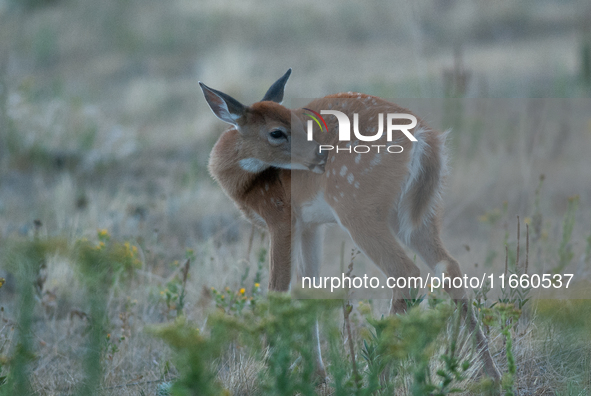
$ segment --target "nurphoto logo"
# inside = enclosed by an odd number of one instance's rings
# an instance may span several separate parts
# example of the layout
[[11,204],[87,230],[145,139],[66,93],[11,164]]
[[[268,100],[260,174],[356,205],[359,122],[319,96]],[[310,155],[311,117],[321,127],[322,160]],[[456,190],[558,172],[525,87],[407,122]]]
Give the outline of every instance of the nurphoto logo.
[[[307,108],[303,109],[307,111],[306,115],[313,119],[307,121],[307,141],[313,141],[313,126],[315,121],[321,131],[328,131],[328,127],[326,122],[322,115],[332,115],[337,118],[338,126],[338,140],[341,142],[351,142],[351,123],[347,114],[337,110],[321,110],[319,113]],[[393,141],[393,132],[398,131],[403,133],[412,143],[418,140],[408,131],[417,125],[417,120],[414,115],[405,113],[388,113],[386,116],[386,139],[389,143]],[[346,147],[322,144],[319,147],[319,152],[335,150],[339,152],[345,151],[350,153],[354,152],[359,154],[368,153],[374,148],[379,152],[383,152],[394,153],[400,153],[404,150],[402,146],[394,144],[374,144],[370,145],[358,144],[352,145],[348,143]],[[358,141],[367,142],[375,142],[383,138],[384,130],[384,113],[377,114],[378,124],[376,133],[372,135],[365,135],[361,134],[359,126],[359,114],[353,112],[353,134]],[[395,120],[407,120],[411,122],[404,124],[395,123]]]

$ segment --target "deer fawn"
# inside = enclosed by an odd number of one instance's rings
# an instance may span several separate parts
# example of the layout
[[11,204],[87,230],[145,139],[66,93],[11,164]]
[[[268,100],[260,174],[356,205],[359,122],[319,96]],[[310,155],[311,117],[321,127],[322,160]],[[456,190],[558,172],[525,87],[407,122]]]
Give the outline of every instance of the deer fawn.
[[[358,138],[360,133],[375,132],[376,120],[383,127],[382,113],[411,114],[408,110],[376,97],[354,93],[341,93],[314,100],[304,108],[291,110],[281,105],[285,86],[292,69],[273,84],[260,102],[246,107],[228,95],[199,83],[208,104],[217,117],[232,126],[221,135],[212,151],[209,163],[209,172],[252,222],[268,229],[270,237],[270,263],[269,290],[288,291],[291,282],[292,262],[296,263],[298,276],[318,277],[322,238],[320,226],[326,223],[338,223],[348,232],[359,249],[389,277],[419,276],[419,269],[405,253],[399,240],[417,252],[429,267],[438,269],[451,277],[462,276],[458,262],[447,252],[440,239],[440,207],[442,184],[446,169],[445,135],[428,127],[419,119],[407,137],[400,134],[394,142],[376,138],[374,152],[351,151],[357,141],[339,142],[337,134],[337,117],[325,117],[326,132],[309,123],[313,138],[309,139],[305,126],[309,113],[336,114],[325,109],[335,109],[355,120],[354,127]],[[464,301],[463,308],[476,335],[485,370],[493,379],[500,380],[500,375],[489,352],[486,340],[467,302],[464,289],[445,289],[453,299]],[[390,313],[404,312],[406,292],[394,289]],[[318,373],[324,375],[316,325]],[[396,152],[388,151],[395,142]],[[368,127],[361,128],[360,118]]]

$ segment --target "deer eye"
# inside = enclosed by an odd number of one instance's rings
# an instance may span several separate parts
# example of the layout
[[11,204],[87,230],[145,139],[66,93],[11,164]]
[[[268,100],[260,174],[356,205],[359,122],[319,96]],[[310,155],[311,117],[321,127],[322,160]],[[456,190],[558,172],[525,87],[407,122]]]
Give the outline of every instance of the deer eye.
[[282,131],[278,129],[277,129],[270,132],[269,135],[271,138],[276,139],[287,138],[286,134]]

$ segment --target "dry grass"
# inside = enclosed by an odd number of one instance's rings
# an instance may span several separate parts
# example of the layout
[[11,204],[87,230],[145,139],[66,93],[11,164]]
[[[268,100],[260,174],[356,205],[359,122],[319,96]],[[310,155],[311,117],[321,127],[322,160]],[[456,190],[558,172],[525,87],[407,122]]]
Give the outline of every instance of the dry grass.
[[[108,229],[113,239],[137,245],[142,266],[129,281],[114,285],[106,301],[112,345],[117,347],[104,355],[102,383],[105,395],[156,395],[158,384],[176,377],[172,353],[161,341],[145,332],[152,325],[168,322],[176,315],[168,309],[160,292],[181,272],[175,261],[182,261],[188,248],[196,252],[187,283],[185,316],[203,330],[214,303],[210,288],[237,290],[246,267],[252,267],[247,282],[253,280],[259,249],[269,243],[257,230],[248,258],[250,227],[206,173],[208,153],[224,126],[213,117],[199,94],[198,79],[249,103],[261,97],[271,81],[292,66],[295,72],[287,87],[287,98],[316,97],[339,91],[355,90],[393,99],[421,115],[432,127],[452,128],[452,169],[445,194],[444,241],[468,274],[502,270],[505,233],[510,231],[509,246],[514,250],[514,216],[531,217],[540,173],[546,176],[540,201],[543,218],[540,239],[532,249],[531,270],[541,273],[555,268],[568,196],[581,196],[571,245],[575,256],[567,270],[588,279],[589,269],[585,249],[591,221],[591,127],[589,91],[578,78],[581,36],[577,19],[587,10],[585,1],[533,3],[452,1],[439,4],[373,1],[363,6],[350,2],[175,1],[165,4],[154,1],[99,2],[33,1],[22,3],[0,0],[0,251],[13,240],[34,238],[36,219],[40,219],[39,238],[96,239],[97,229]],[[46,258],[46,274],[33,309],[31,385],[38,395],[74,394],[82,378],[88,308],[78,272],[70,257],[54,253]],[[514,352],[517,361],[516,394],[579,394],[591,388],[560,367],[561,362],[587,368],[590,364],[570,349],[564,357],[548,345],[564,343],[559,331],[538,324],[534,302],[515,333]],[[220,381],[236,395],[255,395],[262,363],[238,348],[231,348],[217,364]],[[2,258],[0,274],[7,282],[0,290],[0,362],[11,355],[17,343],[18,295],[14,276]],[[459,47],[469,77],[464,99],[403,99],[439,97],[444,93],[443,73],[453,65],[454,49]],[[327,233],[323,274],[338,271],[342,241],[347,252],[352,246],[345,233],[331,226]],[[383,277],[365,258],[356,259],[355,273]],[[353,317],[353,334],[363,335],[367,325],[356,307]],[[504,368],[503,339],[493,334],[492,347]],[[506,200],[506,212],[493,224],[477,217],[502,209]],[[387,302],[373,296],[374,317],[386,312]],[[400,383],[400,394],[408,392],[409,373]],[[480,97],[537,97],[541,99],[474,99]],[[499,253],[489,264],[484,262],[491,249]],[[475,361],[467,384],[473,381],[479,363]],[[318,394],[331,395],[334,390],[325,385]]]

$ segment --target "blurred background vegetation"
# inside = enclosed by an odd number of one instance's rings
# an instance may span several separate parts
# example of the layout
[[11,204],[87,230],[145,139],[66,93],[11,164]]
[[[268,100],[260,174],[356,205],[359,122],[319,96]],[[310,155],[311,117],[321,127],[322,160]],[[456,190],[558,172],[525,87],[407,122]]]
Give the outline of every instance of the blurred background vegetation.
[[[133,0],[0,0],[0,278],[6,279],[0,291],[0,368],[18,344],[36,357],[30,386],[41,394],[77,389],[84,367],[91,367],[98,358],[84,348],[87,339],[106,340],[102,350],[104,377],[88,381],[113,386],[128,382],[161,379],[176,371],[168,364],[169,351],[141,330],[146,325],[169,321],[181,313],[205,327],[208,309],[217,302],[226,286],[238,293],[246,283],[266,286],[264,233],[252,229],[206,173],[209,151],[225,126],[210,113],[197,84],[199,80],[248,104],[260,100],[270,84],[291,66],[294,71],[286,90],[286,100],[318,97],[341,91],[358,91],[396,100],[439,129],[451,128],[452,168],[445,197],[444,241],[467,273],[504,266],[504,242],[515,253],[514,224],[516,214],[532,224],[532,234],[539,242],[531,268],[545,272],[562,265],[583,278],[589,275],[591,200],[591,6],[587,0],[498,0],[353,1]],[[86,296],[88,264],[107,260],[108,288],[99,292],[104,305]],[[326,262],[338,268],[343,244],[352,247],[345,234],[332,227],[327,235]],[[354,271],[380,276],[361,256]],[[36,285],[31,296],[18,292],[29,275]],[[89,336],[85,328],[89,316],[104,318]],[[20,338],[11,334],[17,322],[35,336]],[[23,352],[12,364],[23,368],[28,355]],[[105,255],[80,255],[97,245]],[[20,262],[28,263],[21,274],[13,268]],[[565,241],[566,219],[573,225]],[[29,316],[16,320],[24,306]]]

